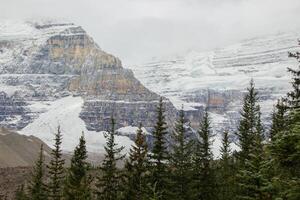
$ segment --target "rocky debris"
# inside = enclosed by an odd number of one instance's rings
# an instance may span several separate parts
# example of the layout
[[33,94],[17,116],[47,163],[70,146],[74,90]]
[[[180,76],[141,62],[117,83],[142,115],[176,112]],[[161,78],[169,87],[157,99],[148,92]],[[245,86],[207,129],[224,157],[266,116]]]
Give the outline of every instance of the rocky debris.
[[15,193],[17,189],[29,179],[32,168],[30,167],[6,167],[4,168],[0,168],[0,199],[4,199],[11,200],[15,199]]
[[50,148],[39,139],[33,136],[27,136],[21,135],[13,131],[4,128],[0,128],[0,168],[3,167],[32,166],[38,156],[41,144],[45,145],[44,146],[45,156],[49,158],[50,152]]

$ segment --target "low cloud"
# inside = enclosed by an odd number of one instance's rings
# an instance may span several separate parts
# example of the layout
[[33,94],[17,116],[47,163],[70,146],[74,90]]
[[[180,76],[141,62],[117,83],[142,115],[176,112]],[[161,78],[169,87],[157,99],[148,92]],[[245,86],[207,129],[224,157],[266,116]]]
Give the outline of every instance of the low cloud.
[[279,31],[300,30],[300,0],[294,0],[175,0],[73,0],[0,0],[0,17],[10,19],[63,18],[82,26],[97,42],[103,49],[121,58],[125,65],[144,62],[154,57],[158,57],[181,53],[190,50],[205,50],[233,43],[242,39],[255,36],[279,32]]

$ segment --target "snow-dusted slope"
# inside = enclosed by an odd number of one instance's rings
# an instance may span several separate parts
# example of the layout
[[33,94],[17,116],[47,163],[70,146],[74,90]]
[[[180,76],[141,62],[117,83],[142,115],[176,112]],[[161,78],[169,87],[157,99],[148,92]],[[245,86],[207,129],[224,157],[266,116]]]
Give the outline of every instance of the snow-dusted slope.
[[167,59],[152,61],[146,64],[134,66],[130,67],[141,81],[147,87],[156,92],[169,98],[178,108],[183,104],[187,110],[197,108],[208,105],[214,114],[213,118],[224,117],[226,120],[220,123],[235,124],[243,93],[248,85],[251,78],[254,79],[256,87],[260,92],[262,109],[266,119],[270,112],[274,101],[279,97],[284,95],[290,88],[290,78],[286,68],[298,65],[293,59],[288,58],[288,51],[300,50],[297,44],[297,40],[300,36],[300,31],[264,36],[242,41],[239,43],[226,47],[213,50],[209,52],[190,52],[185,55]]
[[[103,153],[104,149],[105,141],[104,132],[100,132],[90,131],[87,130],[83,120],[78,117],[80,113],[84,102],[81,97],[74,97],[70,96],[55,101],[45,102],[38,102],[31,105],[32,109],[39,110],[46,110],[46,112],[42,113],[39,117],[30,124],[20,131],[21,134],[30,135],[34,135],[44,141],[49,147],[53,146],[54,138],[54,134],[56,133],[58,126],[60,126],[63,136],[62,146],[64,151],[72,151],[78,143],[80,136],[84,133],[87,143],[87,148],[89,152]],[[127,151],[133,142],[127,137],[125,136],[116,136],[116,142],[120,145],[125,146]]]
[[[109,129],[111,115],[116,119],[116,128],[122,128],[117,137],[119,144],[129,148],[135,133],[134,127],[141,123],[148,128],[153,126],[156,115],[156,107],[160,96],[144,87],[135,77],[131,70],[123,68],[120,60],[116,57],[103,51],[99,46],[86,32],[82,27],[68,22],[51,20],[34,22],[1,20],[0,27],[0,126],[15,129],[24,134],[37,136],[50,145],[53,143],[53,135],[60,124],[65,138],[62,145],[64,150],[71,151],[77,143],[82,131],[86,134],[88,149],[93,152],[100,152],[105,142],[102,131]],[[168,118],[171,122],[177,111],[169,101],[165,99],[168,110]]]

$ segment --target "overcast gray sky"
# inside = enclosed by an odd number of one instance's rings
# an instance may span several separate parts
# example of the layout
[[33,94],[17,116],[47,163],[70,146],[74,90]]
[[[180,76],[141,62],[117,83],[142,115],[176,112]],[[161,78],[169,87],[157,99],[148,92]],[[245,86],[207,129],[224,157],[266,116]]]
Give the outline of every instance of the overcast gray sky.
[[121,58],[125,65],[144,62],[152,58],[181,53],[190,50],[205,50],[230,44],[245,38],[288,30],[300,29],[300,0],[0,0],[0,17],[9,19],[48,18],[65,18],[83,27],[96,41],[102,49],[115,55]]

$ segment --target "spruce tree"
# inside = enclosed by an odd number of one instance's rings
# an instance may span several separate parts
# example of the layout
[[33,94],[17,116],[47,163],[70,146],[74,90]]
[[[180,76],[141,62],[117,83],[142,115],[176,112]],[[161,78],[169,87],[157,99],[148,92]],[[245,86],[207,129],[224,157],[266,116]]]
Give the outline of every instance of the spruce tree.
[[23,183],[17,190],[15,196],[15,200],[29,200],[28,196],[27,195],[24,188],[24,187]]
[[170,159],[170,167],[172,171],[171,176],[172,199],[177,199],[182,200],[191,198],[191,190],[190,192],[191,180],[192,159],[191,157],[193,150],[193,144],[192,140],[188,137],[187,132],[185,125],[185,121],[184,112],[182,108],[179,113],[179,117],[175,125],[175,129],[172,136],[173,138]]
[[267,199],[267,195],[266,188],[269,184],[267,179],[264,174],[265,160],[266,157],[264,153],[263,141],[264,137],[264,133],[263,128],[261,122],[261,118],[260,107],[257,102],[258,102],[257,92],[255,91],[253,80],[250,81],[250,87],[246,90],[248,91],[244,98],[244,102],[241,114],[242,116],[237,134],[241,150],[239,153],[239,169],[237,175],[237,181],[239,188],[238,195],[238,199],[261,199],[259,200]]
[[214,170],[213,165],[212,167],[213,155],[211,149],[212,143],[212,139],[213,135],[210,127],[210,123],[209,116],[207,110],[206,110],[203,118],[200,124],[200,127],[197,133],[199,137],[195,144],[195,148],[193,158],[193,178],[194,176],[193,185],[193,199],[202,200],[212,200],[216,199],[216,182]]
[[[288,72],[290,72],[292,76],[292,86],[293,90],[288,93],[288,97],[287,101],[290,109],[299,109],[300,107],[300,65],[298,65],[298,69],[288,68]],[[297,53],[289,53],[289,57],[295,58],[300,64],[300,52],[295,52]],[[300,46],[300,42],[299,40],[299,44]]]
[[272,115],[272,122],[269,137],[269,139],[265,149],[266,153],[266,159],[263,167],[263,171],[264,175],[268,181],[270,186],[266,187],[266,192],[268,192],[270,196],[270,199],[273,199],[280,198],[283,185],[287,185],[286,184],[280,176],[281,176],[281,170],[277,160],[276,161],[276,156],[272,153],[274,145],[276,141],[288,128],[287,111],[287,107],[286,103],[284,99],[280,99],[275,106]]
[[61,132],[60,127],[58,127],[56,132],[54,141],[55,141],[54,147],[51,152],[51,158],[50,162],[47,166],[49,175],[49,181],[47,185],[49,199],[54,200],[61,200],[62,198],[63,193],[64,175],[64,165],[65,161],[62,156],[61,144],[62,142],[62,136]]
[[244,199],[263,200],[268,199],[269,195],[267,189],[269,183],[265,175],[264,170],[265,160],[265,156],[263,144],[263,133],[260,127],[260,119],[258,124],[256,130],[256,132],[252,138],[254,138],[250,146],[249,150],[249,154],[244,161],[245,162],[243,166],[239,171],[237,177],[238,175],[238,185],[240,188],[237,199]]
[[222,139],[222,145],[220,149],[221,158],[220,161],[220,167],[219,171],[220,175],[220,181],[218,181],[220,185],[220,192],[219,194],[220,200],[224,200],[233,199],[235,198],[235,173],[234,162],[231,149],[230,146],[231,143],[229,139],[229,135],[228,131],[224,131]]
[[41,145],[39,156],[38,160],[36,162],[32,172],[31,179],[29,183],[28,192],[28,194],[32,200],[46,200],[48,195],[47,194],[46,188],[44,183],[45,175],[44,155],[43,145]]
[[163,105],[163,100],[161,97],[157,108],[157,120],[153,133],[154,142],[151,157],[150,155],[152,167],[152,185],[156,184],[156,188],[158,193],[161,194],[161,199],[166,199],[166,198],[168,194],[168,185],[169,187],[168,178],[168,169],[167,171],[168,154],[166,140],[166,135],[168,134],[166,121],[164,112],[165,112]]
[[241,113],[241,121],[240,119],[237,135],[239,142],[239,146],[241,150],[239,153],[239,161],[242,167],[245,163],[245,160],[249,158],[250,150],[250,148],[254,140],[254,137],[257,131],[259,120],[260,112],[260,108],[258,104],[257,103],[258,101],[257,92],[254,87],[254,83],[251,79],[250,84],[250,85],[247,89],[247,93],[244,98],[243,105]]
[[150,191],[150,195],[148,195],[148,199],[146,200],[150,199],[148,200],[159,200],[163,197],[161,195],[157,190],[157,186],[156,182],[153,186],[149,186],[148,184],[148,186],[151,192]]
[[272,123],[270,133],[270,138],[271,140],[275,140],[276,139],[276,135],[282,132],[286,129],[288,124],[287,123],[287,117],[286,119],[287,111],[287,107],[282,99],[280,101],[279,99],[272,114]]
[[118,145],[115,141],[115,121],[113,117],[111,119],[111,130],[104,134],[107,141],[106,140],[105,153],[106,151],[105,157],[100,168],[101,170],[101,174],[97,178],[96,186],[97,190],[96,192],[96,196],[98,200],[117,200],[121,195],[121,190],[120,192],[121,184],[120,186],[121,179],[119,170],[117,168],[117,161],[118,161],[122,160],[125,156],[126,155],[121,155],[121,153],[124,148],[123,146],[121,147],[117,147]]
[[148,155],[148,146],[146,141],[146,137],[143,132],[142,129],[142,124],[140,124],[136,134],[135,142],[130,149],[129,158],[126,163],[125,167],[126,171],[126,179],[127,177],[126,184],[127,186],[126,199],[131,200],[140,200],[145,199],[146,195],[147,183],[147,176],[149,164]]
[[71,165],[69,169],[68,169],[64,191],[65,191],[64,195],[64,199],[69,200],[87,200],[91,199],[91,191],[90,187],[91,177],[88,176],[88,171],[90,167],[86,160],[88,156],[87,157],[86,142],[83,134],[79,139],[79,143],[77,147],[75,148],[73,156],[71,159]]
[[[288,93],[288,97],[285,99],[287,106],[287,115],[285,123],[287,122],[286,126],[283,130],[279,130],[276,136],[274,141],[271,142],[270,148],[272,156],[276,163],[278,163],[278,169],[281,173],[277,176],[277,180],[280,180],[282,187],[280,191],[280,197],[284,199],[291,199],[293,200],[300,199],[300,65],[298,65],[298,69],[287,68],[292,75],[292,84],[293,90]],[[300,52],[290,53],[289,56],[297,59],[298,62],[300,62]]]

